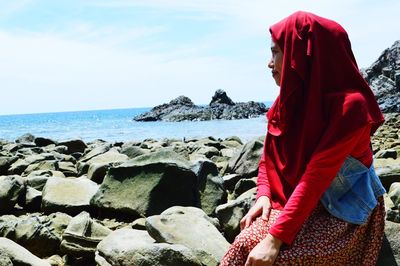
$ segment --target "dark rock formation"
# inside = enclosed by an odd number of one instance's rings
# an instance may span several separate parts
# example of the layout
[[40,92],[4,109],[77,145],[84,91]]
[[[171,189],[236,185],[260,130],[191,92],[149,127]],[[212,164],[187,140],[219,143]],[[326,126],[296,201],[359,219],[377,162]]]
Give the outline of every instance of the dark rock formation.
[[394,43],[391,47],[386,49],[374,63],[368,68],[362,71],[364,77],[370,85],[374,93],[382,111],[386,113],[393,112],[400,112],[400,40]]
[[173,122],[186,121],[200,121],[220,119],[230,120],[235,119],[245,119],[259,116],[264,114],[267,110],[266,106],[262,103],[257,103],[252,101],[245,103],[234,103],[227,95],[225,91],[221,90],[217,90],[209,105],[204,107],[194,105],[192,101],[187,97],[181,96],[173,100],[166,104],[159,105],[153,108],[148,112],[137,116],[133,119],[136,121],[169,121]]

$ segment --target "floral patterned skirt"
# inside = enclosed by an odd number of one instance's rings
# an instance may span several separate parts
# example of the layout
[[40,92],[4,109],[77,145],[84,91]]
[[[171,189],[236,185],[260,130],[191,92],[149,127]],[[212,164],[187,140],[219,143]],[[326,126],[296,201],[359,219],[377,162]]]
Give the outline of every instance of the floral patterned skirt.
[[[320,203],[305,223],[291,246],[282,246],[274,265],[311,265],[336,266],[340,265],[363,266],[376,265],[380,250],[384,234],[384,230],[385,212],[383,198],[381,197],[376,207],[368,219],[367,223],[360,225],[356,225],[345,222],[329,214]],[[220,266],[241,266],[245,265],[247,257],[250,252],[267,234],[271,226],[276,220],[280,212],[276,210],[271,210],[270,220],[266,221],[259,217],[249,227],[245,229],[237,236],[222,260]]]

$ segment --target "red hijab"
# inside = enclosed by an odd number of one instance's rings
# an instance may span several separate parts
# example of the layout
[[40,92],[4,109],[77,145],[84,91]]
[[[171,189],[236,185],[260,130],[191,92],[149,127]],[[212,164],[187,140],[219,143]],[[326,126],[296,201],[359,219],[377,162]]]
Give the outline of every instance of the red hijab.
[[[346,31],[336,22],[305,12],[297,12],[270,27],[272,38],[283,51],[283,60],[281,76],[280,93],[273,105],[267,113],[268,123],[268,131],[265,146],[265,153],[267,165],[267,175],[278,175],[280,179],[289,185],[289,189],[284,187],[289,193],[299,181],[314,152],[318,149],[318,145],[325,134],[334,133],[333,145],[361,127],[371,124],[371,135],[383,123],[384,119],[373,94],[370,88],[360,73],[356,63]],[[334,128],[328,126],[335,122]]]

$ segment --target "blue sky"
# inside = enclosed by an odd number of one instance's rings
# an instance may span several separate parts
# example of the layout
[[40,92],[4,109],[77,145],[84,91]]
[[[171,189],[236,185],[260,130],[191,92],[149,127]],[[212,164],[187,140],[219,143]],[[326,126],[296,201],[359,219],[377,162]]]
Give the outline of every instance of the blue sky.
[[0,106],[0,114],[30,113],[140,107],[149,107],[166,102],[180,95],[187,95],[197,104],[208,104],[216,89],[224,89],[234,101],[273,101],[279,90],[274,84],[266,65],[269,57],[270,38],[267,30],[269,26],[297,10],[307,10],[338,21],[348,32],[360,67],[367,67],[388,47],[400,38],[400,19],[398,13],[400,9],[400,0],[336,0],[316,1],[206,0],[109,0],[72,0],[66,1],[0,0],[0,74],[2,102]]

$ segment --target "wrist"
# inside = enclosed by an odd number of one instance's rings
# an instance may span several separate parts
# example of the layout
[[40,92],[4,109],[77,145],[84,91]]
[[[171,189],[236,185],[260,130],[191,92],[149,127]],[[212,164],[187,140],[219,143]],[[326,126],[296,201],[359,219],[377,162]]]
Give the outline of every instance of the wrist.
[[278,238],[270,234],[268,234],[266,238],[268,241],[269,242],[274,246],[279,249],[283,243],[282,240],[281,240]]

